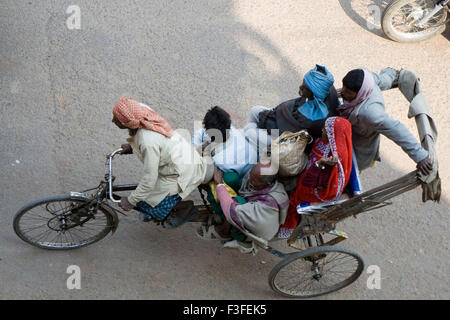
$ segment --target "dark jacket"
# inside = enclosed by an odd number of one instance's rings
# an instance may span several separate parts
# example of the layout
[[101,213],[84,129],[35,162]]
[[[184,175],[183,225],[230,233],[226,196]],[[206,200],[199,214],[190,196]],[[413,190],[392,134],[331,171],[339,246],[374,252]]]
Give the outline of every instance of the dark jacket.
[[275,108],[268,111],[264,111],[259,114],[258,124],[258,128],[261,128],[269,130],[274,129],[279,129],[280,136],[285,131],[296,132],[305,129],[312,135],[314,139],[318,138],[322,135],[321,131],[325,123],[326,118],[339,115],[337,108],[339,104],[337,93],[335,87],[331,86],[329,94],[324,101],[328,108],[328,116],[319,120],[312,120],[307,118],[298,111],[298,107],[305,103],[305,98],[301,97],[283,102]]

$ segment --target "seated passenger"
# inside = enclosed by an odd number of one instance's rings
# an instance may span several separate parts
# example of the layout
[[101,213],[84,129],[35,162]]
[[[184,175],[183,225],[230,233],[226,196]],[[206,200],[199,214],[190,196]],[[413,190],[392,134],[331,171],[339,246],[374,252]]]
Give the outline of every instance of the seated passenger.
[[257,154],[255,148],[250,144],[241,131],[232,126],[230,116],[225,110],[216,106],[206,112],[203,122],[204,128],[194,133],[192,142],[196,148],[203,147],[213,142],[215,143],[210,146],[211,155],[215,165],[224,172],[235,172],[241,181],[243,177],[257,161]]
[[339,104],[337,93],[333,85],[334,81],[334,77],[324,66],[316,65],[316,67],[305,74],[303,81],[299,88],[300,97],[282,103],[272,110],[260,106],[254,107],[251,111],[251,115],[253,119],[258,118],[257,127],[269,130],[274,129],[279,129],[280,136],[285,131],[296,132],[305,129],[315,138],[321,137],[321,130],[327,117],[338,116],[337,108]]
[[380,142],[380,133],[393,141],[403,149],[413,161],[417,163],[417,167],[425,176],[432,171],[433,165],[428,153],[415,138],[411,132],[400,122],[390,117],[385,110],[385,105],[383,96],[381,91],[391,88],[398,79],[400,72],[390,68],[383,69],[379,75],[364,68],[350,71],[343,79],[342,96],[345,102],[338,109],[342,117],[346,118],[352,124],[353,138],[353,143],[359,170],[363,170],[374,165],[376,161],[381,161],[379,154]]
[[[257,161],[257,155],[256,150],[239,130],[232,126],[230,116],[226,111],[216,105],[206,113],[203,122],[204,128],[195,132],[192,141],[195,147],[203,152],[206,147],[207,153],[211,154],[215,166],[223,172],[223,181],[236,192],[240,189],[242,179],[245,175]],[[219,215],[223,214],[220,205],[214,197],[211,188],[207,188],[208,194],[207,199],[214,211]],[[240,197],[235,199],[239,201]]]
[[215,170],[214,179],[218,184],[216,190],[219,201],[224,214],[222,217],[223,223],[219,225],[203,226],[197,231],[198,235],[205,239],[236,240],[240,242],[245,242],[246,237],[241,231],[247,231],[265,240],[271,240],[277,232],[280,226],[285,220],[289,204],[289,198],[284,188],[277,180],[277,171],[269,164],[258,163],[246,175],[243,180],[239,193],[244,199],[243,204],[233,200],[222,183],[222,176],[220,170]]
[[113,123],[121,129],[128,129],[130,136],[128,140],[129,144],[122,145],[122,154],[134,153],[144,165],[144,173],[136,189],[127,197],[121,197],[120,207],[126,211],[136,208],[143,213],[140,218],[145,221],[153,219],[160,221],[164,219],[175,205],[182,199],[186,197],[201,184],[209,182],[213,178],[214,168],[211,159],[201,157],[191,144],[179,134],[173,131],[167,122],[149,107],[129,98],[121,98],[113,108]]
[[296,209],[297,205],[306,203],[330,201],[338,199],[342,194],[349,180],[352,168],[352,136],[351,125],[349,121],[340,117],[331,117],[326,120],[323,130],[322,137],[316,140],[310,154],[307,166],[298,179],[297,189],[290,196],[290,205],[287,218],[285,224],[280,228],[279,237],[288,237],[296,226],[300,218]]

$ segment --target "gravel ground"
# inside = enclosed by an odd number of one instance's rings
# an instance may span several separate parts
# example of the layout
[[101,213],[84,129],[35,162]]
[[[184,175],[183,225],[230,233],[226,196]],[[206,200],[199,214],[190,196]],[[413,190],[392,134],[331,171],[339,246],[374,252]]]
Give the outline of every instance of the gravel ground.
[[[255,256],[244,255],[236,251],[221,249],[219,243],[203,241],[194,235],[196,224],[190,224],[176,230],[168,230],[139,222],[135,214],[123,218],[116,233],[91,246],[73,251],[55,252],[34,248],[20,240],[12,230],[12,218],[19,208],[34,199],[95,186],[105,174],[104,156],[124,142],[126,134],[111,123],[111,109],[119,97],[129,96],[151,105],[175,127],[192,130],[210,106],[219,105],[229,110],[237,127],[244,125],[249,110],[254,105],[275,106],[282,101],[296,97],[304,73],[317,63],[326,65],[334,75],[338,88],[347,71],[362,66],[378,71],[387,66],[410,69],[420,76],[424,93],[439,130],[437,147],[443,191],[440,203],[421,203],[421,191],[417,189],[396,198],[391,206],[347,220],[337,227],[351,236],[342,245],[355,250],[364,257],[366,267],[361,277],[350,287],[318,299],[449,299],[449,243],[448,239],[450,166],[449,151],[450,51],[450,32],[416,44],[400,44],[387,39],[367,12],[368,5],[385,5],[384,1],[354,0],[326,1],[287,0],[283,1],[230,0],[162,1],[131,1],[1,0],[0,5],[0,198],[2,205],[0,217],[0,299],[281,299],[268,287],[267,276],[279,259],[262,250]],[[381,149],[382,163],[362,174],[365,190],[410,172],[416,165],[393,143],[383,137]],[[417,136],[414,121],[406,119],[408,103],[396,89],[385,93],[387,109],[392,116],[400,120]],[[117,183],[137,183],[142,165],[130,156],[117,159]],[[79,265],[82,274],[80,290],[68,290],[66,285],[68,265]],[[381,271],[381,289],[368,290],[366,269],[371,265],[378,265]],[[68,6],[77,4],[81,11],[81,29],[70,30],[66,24]]]

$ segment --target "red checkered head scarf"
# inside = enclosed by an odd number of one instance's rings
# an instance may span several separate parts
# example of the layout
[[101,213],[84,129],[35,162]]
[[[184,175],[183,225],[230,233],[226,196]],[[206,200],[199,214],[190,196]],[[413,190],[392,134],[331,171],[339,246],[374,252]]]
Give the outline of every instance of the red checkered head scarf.
[[142,105],[134,99],[128,98],[120,98],[113,109],[113,114],[120,122],[125,127],[132,129],[142,128],[157,132],[169,138],[173,135],[173,130],[166,120],[161,117],[154,111],[148,107]]

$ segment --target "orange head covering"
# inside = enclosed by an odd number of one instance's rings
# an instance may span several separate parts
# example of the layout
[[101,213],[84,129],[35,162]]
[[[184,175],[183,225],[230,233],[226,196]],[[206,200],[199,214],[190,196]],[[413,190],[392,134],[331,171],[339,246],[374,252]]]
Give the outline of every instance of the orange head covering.
[[165,136],[170,138],[173,134],[173,130],[166,120],[161,117],[154,111],[147,107],[143,106],[135,100],[130,98],[120,98],[113,109],[113,114],[120,122],[124,126],[131,129],[143,128],[160,133]]

